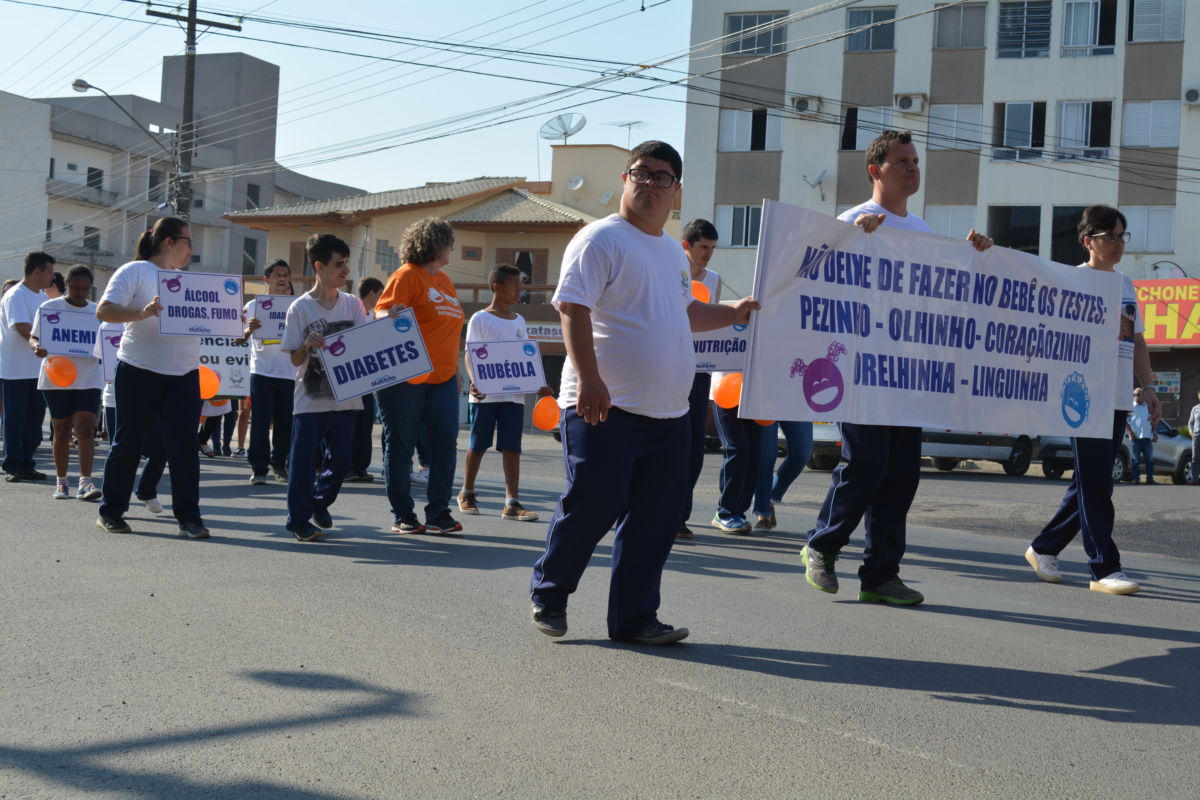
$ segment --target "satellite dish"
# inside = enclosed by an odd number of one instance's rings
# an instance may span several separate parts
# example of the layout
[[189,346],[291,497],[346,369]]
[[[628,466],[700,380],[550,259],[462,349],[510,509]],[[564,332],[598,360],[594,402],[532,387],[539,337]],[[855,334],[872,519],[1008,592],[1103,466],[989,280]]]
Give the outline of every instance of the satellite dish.
[[551,140],[562,138],[564,145],[569,137],[579,132],[585,126],[587,121],[585,115],[578,113],[569,113],[556,116],[543,124],[539,130],[539,136],[544,139]]
[[606,191],[600,196],[599,201],[600,205],[607,205],[610,201],[614,192],[611,189]]
[[578,191],[583,187],[585,180],[583,176],[575,175],[570,178],[567,182],[567,187],[573,191]]

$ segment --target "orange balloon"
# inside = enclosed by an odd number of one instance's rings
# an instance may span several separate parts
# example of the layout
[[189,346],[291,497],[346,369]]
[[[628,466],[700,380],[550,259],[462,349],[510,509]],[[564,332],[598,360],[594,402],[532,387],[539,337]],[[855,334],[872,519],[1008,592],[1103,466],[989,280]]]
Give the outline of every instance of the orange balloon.
[[720,408],[729,409],[739,406],[743,380],[742,372],[732,372],[723,376],[718,383],[713,393],[713,400]]
[[693,280],[691,283],[691,288],[692,296],[698,301],[702,303],[709,303],[711,299],[710,291],[706,285],[699,281]]
[[772,425],[776,421],[770,420],[760,420],[756,419],[755,422],[759,425],[765,427]]
[[199,367],[199,373],[200,395],[201,399],[207,400],[215,396],[219,390],[220,386],[220,376],[212,369],[204,364]]
[[73,384],[77,376],[77,368],[70,358],[63,356],[50,356],[46,361],[46,374],[50,381],[57,387],[64,388]]
[[227,398],[223,398],[219,399],[214,399],[210,401],[212,406],[218,408],[225,406],[229,402]]
[[550,396],[543,396],[535,405],[532,416],[533,425],[540,430],[549,431],[554,429],[558,425],[560,414],[556,399]]

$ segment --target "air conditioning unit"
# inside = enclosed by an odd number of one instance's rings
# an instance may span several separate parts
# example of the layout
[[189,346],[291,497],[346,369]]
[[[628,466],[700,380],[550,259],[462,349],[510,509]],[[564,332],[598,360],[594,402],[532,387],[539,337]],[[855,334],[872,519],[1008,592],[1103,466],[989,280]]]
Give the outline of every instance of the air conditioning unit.
[[908,93],[894,95],[894,102],[893,106],[895,110],[905,114],[917,114],[922,112],[925,106],[926,98],[925,94],[915,93]]
[[1183,97],[1184,102],[1188,104],[1195,104],[1200,103],[1200,89],[1193,88],[1185,90]]
[[813,96],[797,96],[792,98],[792,105],[795,112],[800,115],[814,115],[820,112],[821,108],[821,98]]

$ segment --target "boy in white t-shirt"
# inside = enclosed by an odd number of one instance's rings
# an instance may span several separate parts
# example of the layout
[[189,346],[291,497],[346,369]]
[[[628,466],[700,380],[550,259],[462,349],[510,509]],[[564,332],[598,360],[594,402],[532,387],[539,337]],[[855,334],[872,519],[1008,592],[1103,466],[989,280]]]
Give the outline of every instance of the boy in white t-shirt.
[[24,279],[6,292],[0,300],[0,370],[0,391],[3,397],[5,449],[3,468],[8,482],[45,480],[47,476],[35,469],[34,453],[41,442],[46,407],[44,398],[37,385],[41,363],[34,354],[29,342],[38,307],[49,298],[44,291],[53,279],[55,258],[41,251],[26,254],[24,268]]
[[[519,503],[519,473],[525,397],[521,394],[505,394],[487,395],[480,393],[472,380],[469,401],[474,409],[469,445],[465,458],[463,488],[457,499],[460,511],[465,514],[479,514],[474,484],[485,452],[493,443],[494,433],[496,447],[501,453],[507,501],[500,515],[503,519],[533,522],[539,517]],[[512,265],[499,265],[488,276],[494,296],[489,306],[475,313],[468,322],[466,335],[467,359],[471,358],[471,346],[487,342],[527,339],[525,319],[510,308],[518,302],[522,291],[521,271]],[[552,393],[550,387],[543,387],[538,393],[539,398]]]
[[[260,296],[248,302],[244,309],[247,322],[242,339],[251,341],[251,378],[249,402],[252,410],[250,424],[250,447],[247,455],[251,470],[249,481],[253,486],[267,483],[268,466],[273,472],[277,481],[288,481],[288,455],[291,441],[295,368],[277,340],[253,339],[253,333],[263,325],[255,313],[257,304],[264,299]],[[292,292],[290,265],[278,258],[265,269],[264,276],[268,296],[290,296]]]

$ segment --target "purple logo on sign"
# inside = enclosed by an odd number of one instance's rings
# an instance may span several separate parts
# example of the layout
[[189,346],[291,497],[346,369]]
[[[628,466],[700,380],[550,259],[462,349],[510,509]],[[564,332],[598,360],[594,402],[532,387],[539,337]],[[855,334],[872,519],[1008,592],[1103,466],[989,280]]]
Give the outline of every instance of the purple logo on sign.
[[52,312],[44,315],[44,321],[50,324],[58,324],[61,318],[59,312]]
[[329,354],[335,357],[339,357],[346,351],[346,346],[340,337],[329,346]]
[[111,346],[115,347],[119,346],[122,338],[122,334],[118,334],[113,336],[107,337],[109,342]]
[[270,299],[260,300],[259,303],[260,307],[265,310],[270,310],[273,305],[273,300]]
[[472,351],[475,357],[481,360],[486,360],[488,357],[488,350],[486,344],[472,349]]
[[173,293],[177,293],[181,288],[182,282],[179,277],[173,277],[166,280],[165,285],[168,290]]
[[810,408],[819,413],[828,411],[838,406],[843,398],[845,390],[843,377],[834,362],[847,352],[844,345],[836,341],[831,343],[825,357],[818,358],[807,364],[803,359],[798,358],[791,364],[790,377],[802,376],[804,397]]

